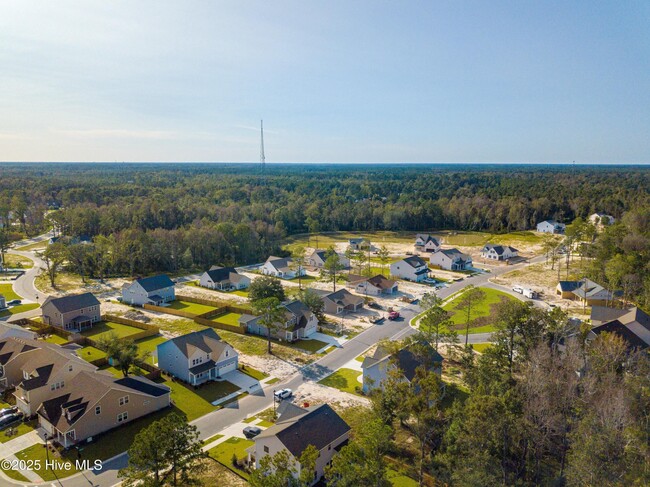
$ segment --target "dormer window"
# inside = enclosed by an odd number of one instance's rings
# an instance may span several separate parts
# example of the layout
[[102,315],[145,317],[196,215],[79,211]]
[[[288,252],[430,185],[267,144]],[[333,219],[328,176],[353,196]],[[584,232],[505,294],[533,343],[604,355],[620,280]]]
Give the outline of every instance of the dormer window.
[[23,378],[26,380],[28,380],[30,377],[29,373],[27,371],[23,371]]
[[229,357],[229,352],[227,349],[225,352],[225,356],[228,357]]

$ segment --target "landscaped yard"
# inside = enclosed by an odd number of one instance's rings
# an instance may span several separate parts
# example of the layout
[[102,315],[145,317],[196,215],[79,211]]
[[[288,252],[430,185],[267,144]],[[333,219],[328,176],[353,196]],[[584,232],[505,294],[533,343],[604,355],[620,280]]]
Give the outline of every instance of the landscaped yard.
[[[155,336],[144,338],[135,342],[141,355],[145,353],[149,353],[153,356],[153,355],[156,350],[158,345],[168,340],[166,338],[160,335],[155,335]],[[150,363],[153,357],[148,360]]]
[[309,352],[314,353],[328,345],[328,343],[319,340],[313,339],[307,340],[299,340],[295,342],[288,344],[291,347],[300,349]]
[[[479,301],[473,304],[470,316],[470,333],[480,333],[494,331],[495,327],[493,322],[489,318],[494,314],[496,305],[504,301],[515,299],[507,293],[497,290],[489,288],[479,288],[484,292],[484,297]],[[449,302],[442,307],[451,313],[450,319],[456,325],[455,330],[462,330],[466,321],[466,312],[457,308],[464,297],[460,293],[454,300]]]
[[21,313],[35,309],[40,306],[36,303],[28,303],[14,306],[0,312],[0,317],[12,315]]
[[2,283],[4,284],[0,284],[0,294],[1,294],[5,297],[7,302],[17,299],[21,299],[21,296],[18,295],[13,291],[11,283]]
[[[0,443],[5,443],[34,430],[37,425],[37,420],[30,420],[32,421],[22,422],[16,426],[6,429],[0,433]],[[9,436],[7,434],[11,429],[15,430],[16,434]]]
[[27,269],[33,267],[33,261],[30,259],[19,255],[11,254],[5,254],[4,259],[4,268],[20,268]]
[[253,445],[255,442],[245,439],[236,437],[232,437],[208,451],[209,456],[213,458],[223,465],[244,477],[248,479],[249,475],[245,471],[237,469],[233,466],[233,455],[236,455],[237,459],[240,460],[247,458],[246,449]]
[[189,422],[208,413],[217,409],[211,403],[219,399],[239,390],[237,386],[227,381],[207,383],[197,389],[182,382],[167,380],[163,383],[172,389],[171,396],[172,400],[177,408],[187,416]]
[[143,330],[132,326],[116,323],[103,321],[94,324],[91,328],[84,331],[81,334],[94,340],[98,340],[108,336],[109,334],[114,333],[120,338],[124,338],[142,332]]
[[260,381],[268,377],[268,375],[247,365],[242,364],[240,367],[240,371],[259,381]]
[[319,381],[320,384],[338,389],[345,392],[359,395],[359,392],[355,389],[358,387],[360,388],[362,384],[358,379],[362,372],[355,370],[346,368],[342,368],[325,378]]
[[169,303],[167,307],[177,310],[179,310],[197,315],[203,314],[216,309],[215,307],[194,303],[184,301],[176,300]]
[[[78,471],[75,467],[74,463],[64,458],[57,459],[58,461],[52,464],[55,468],[46,468],[46,462],[48,458],[46,449],[44,445],[39,443],[31,446],[15,454],[17,460],[34,461],[38,461],[42,467],[38,470],[34,470],[44,481],[53,481],[58,478],[62,478],[70,476]],[[53,460],[51,452],[48,459]]]
[[230,312],[226,312],[209,319],[212,321],[223,323],[235,327],[239,327],[239,319],[242,315],[238,313]]
[[89,362],[105,357],[106,357],[106,353],[101,350],[91,346],[86,346],[81,349],[77,351],[77,355],[81,358]]
[[52,334],[43,340],[49,343],[57,344],[58,345],[62,345],[63,343],[67,343],[69,340],[60,336],[55,334]]
[[[244,335],[224,330],[217,330],[222,339],[230,344],[240,353],[246,355],[263,356],[267,354],[267,338],[253,335]],[[273,354],[279,358],[285,360],[290,359],[299,360],[304,363],[309,361],[303,350],[295,347],[291,347],[284,341],[281,345],[273,340],[272,345]]]

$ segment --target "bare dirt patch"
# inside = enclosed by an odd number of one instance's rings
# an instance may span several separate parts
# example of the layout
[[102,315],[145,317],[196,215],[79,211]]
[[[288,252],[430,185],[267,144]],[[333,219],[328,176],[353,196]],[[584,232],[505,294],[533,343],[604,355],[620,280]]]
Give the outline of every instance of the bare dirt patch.
[[325,403],[331,404],[332,402],[337,403],[343,408],[347,408],[361,405],[366,406],[370,406],[370,401],[366,398],[338,390],[334,388],[311,382],[306,382],[300,386],[298,390],[294,392],[294,403],[301,405],[306,402],[311,405]]

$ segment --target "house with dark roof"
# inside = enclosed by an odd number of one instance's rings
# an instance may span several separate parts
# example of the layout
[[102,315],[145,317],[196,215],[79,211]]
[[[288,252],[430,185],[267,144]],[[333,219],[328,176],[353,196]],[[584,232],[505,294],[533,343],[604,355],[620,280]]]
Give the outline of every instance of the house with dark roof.
[[12,323],[4,322],[0,322],[0,340],[11,337],[18,338],[32,339],[36,339],[37,335],[35,332],[21,326]]
[[564,234],[566,229],[566,225],[558,222],[554,220],[547,220],[537,224],[536,228],[537,232],[553,234]]
[[122,288],[122,299],[124,303],[140,306],[145,304],[160,305],[175,300],[175,291],[174,282],[166,275],[158,275],[149,277],[138,279],[129,284],[125,284]]
[[324,303],[324,312],[328,314],[337,315],[343,313],[353,313],[363,309],[364,300],[362,297],[354,295],[346,289],[339,289],[338,291],[332,292],[321,290],[313,290],[320,295]]
[[90,327],[95,323],[101,321],[101,312],[99,300],[91,293],[82,293],[84,294],[70,295],[56,298],[52,297],[48,297],[43,304],[41,308],[43,322],[49,325],[58,327],[62,329],[77,332]]
[[270,256],[262,266],[260,272],[265,275],[269,275],[284,279],[292,279],[300,275],[305,276],[305,268],[295,266],[291,258],[283,258],[272,256]]
[[443,358],[436,350],[427,343],[422,342],[405,347],[393,354],[384,347],[378,346],[373,355],[364,358],[361,366],[362,370],[362,391],[367,394],[376,388],[383,388],[389,372],[396,369],[401,373],[402,379],[409,382],[414,379],[417,367],[424,367],[441,376]]
[[435,252],[439,250],[441,245],[440,241],[436,238],[429,234],[416,234],[416,237],[414,246],[416,251]]
[[180,336],[157,345],[158,367],[173,377],[180,379],[187,383],[195,386],[208,381],[222,380],[224,375],[237,370],[238,366],[238,354],[232,346],[222,340],[213,328],[209,328]]
[[593,327],[590,331],[587,339],[590,340],[597,338],[601,333],[612,333],[618,335],[624,339],[630,350],[634,349],[643,350],[650,348],[650,316],[638,307],[634,307],[619,309],[600,306],[593,306],[591,312],[591,320]]
[[556,293],[563,299],[576,300],[590,306],[603,306],[612,302],[620,296],[620,292],[612,292],[595,282],[588,279],[584,279],[579,281],[560,281],[556,288]]
[[232,267],[226,267],[214,266],[202,274],[199,281],[199,285],[206,288],[227,291],[246,289],[250,285],[251,281],[247,276],[238,273],[236,269]]
[[[327,259],[327,251],[325,250],[315,249],[309,256],[307,259],[307,264],[312,267],[314,267],[319,269],[323,268]],[[339,263],[343,268],[348,268],[350,265],[350,260],[343,254],[337,252],[337,255]]]
[[394,280],[389,279],[380,274],[369,278],[367,277],[356,275],[349,275],[346,284],[347,287],[360,294],[371,296],[388,296],[398,292],[398,283]]
[[357,238],[352,238],[348,240],[348,249],[357,251],[362,250],[374,250],[374,248],[369,240],[361,237],[355,237]]
[[421,258],[417,256],[410,256],[395,262],[390,265],[390,272],[391,276],[414,282],[423,282],[428,276],[430,271],[426,262]]
[[481,253],[482,258],[490,260],[505,261],[518,256],[518,250],[510,246],[504,245],[500,245],[489,243],[482,248]]
[[82,443],[96,436],[171,405],[170,388],[162,384],[155,383],[143,377],[133,376],[117,379],[106,372],[79,372],[74,380],[67,384],[39,406],[37,411],[39,424],[53,440],[66,448]]
[[[318,318],[305,304],[297,300],[287,302],[282,305],[285,309],[285,317],[283,322],[274,330],[272,330],[272,337],[280,340],[292,342],[301,339],[309,338],[317,331],[318,323]],[[268,337],[268,328],[259,323],[260,317],[248,314],[243,314],[239,319],[239,324],[245,327],[248,333],[259,335],[264,337]]]
[[459,271],[471,269],[473,265],[472,258],[470,255],[463,253],[455,248],[450,249],[441,249],[430,255],[430,263],[434,266],[436,266],[442,269],[453,271]]
[[278,409],[279,416],[275,424],[265,430],[254,439],[254,444],[247,449],[249,462],[254,462],[256,468],[260,468],[260,461],[267,456],[272,456],[281,451],[286,451],[289,455],[294,467],[296,480],[300,477],[302,467],[299,461],[301,455],[309,445],[313,445],[318,451],[319,455],[316,461],[312,485],[316,484],[323,476],[325,467],[330,463],[333,457],[349,440],[350,426],[327,404],[302,408],[285,400]]

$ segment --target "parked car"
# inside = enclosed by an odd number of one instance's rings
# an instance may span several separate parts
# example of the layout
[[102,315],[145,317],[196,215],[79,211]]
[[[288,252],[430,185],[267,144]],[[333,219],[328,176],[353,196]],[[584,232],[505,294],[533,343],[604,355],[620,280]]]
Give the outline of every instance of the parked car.
[[12,413],[6,415],[2,417],[0,417],[0,428],[3,428],[8,426],[18,421],[23,417],[23,413]]
[[370,322],[373,324],[379,324],[383,322],[385,318],[382,316],[374,316],[370,318]]
[[256,426],[248,426],[243,429],[243,433],[244,435],[247,439],[251,439],[255,437],[261,433],[262,432],[261,428],[260,428]]
[[0,410],[0,418],[8,414],[15,413],[19,410],[18,409],[16,406],[11,406],[13,407],[5,408]]
[[367,305],[371,308],[380,310],[383,309],[381,305],[378,303],[374,301],[372,301]]
[[287,388],[275,392],[275,397],[279,400],[283,400],[291,397],[293,394],[292,390],[288,388]]
[[7,306],[13,306],[22,304],[22,301],[17,299],[13,300],[12,300],[8,302],[7,301]]
[[511,289],[515,292],[521,294],[523,293],[523,288],[519,286],[515,286]]
[[400,317],[400,313],[397,311],[391,311],[390,313],[389,311],[388,319],[391,320],[395,320],[399,318]]

